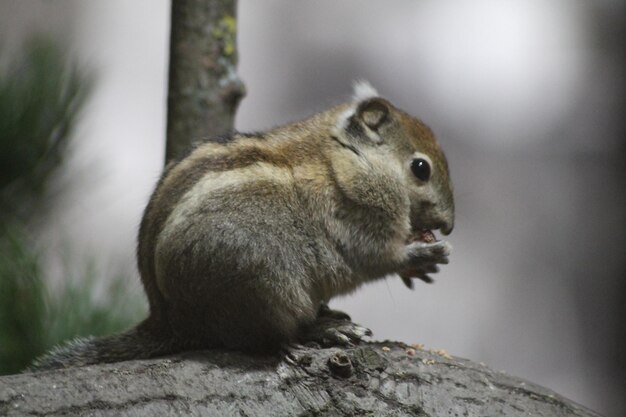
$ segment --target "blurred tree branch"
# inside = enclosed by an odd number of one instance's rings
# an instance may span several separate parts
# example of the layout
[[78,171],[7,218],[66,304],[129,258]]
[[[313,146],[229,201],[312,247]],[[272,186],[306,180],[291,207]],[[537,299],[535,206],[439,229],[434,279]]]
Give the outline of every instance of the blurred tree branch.
[[236,73],[237,56],[236,41],[236,0],[177,0],[172,2],[167,127],[166,162],[181,156],[193,142],[232,130],[236,110],[241,99],[245,93],[244,87]]

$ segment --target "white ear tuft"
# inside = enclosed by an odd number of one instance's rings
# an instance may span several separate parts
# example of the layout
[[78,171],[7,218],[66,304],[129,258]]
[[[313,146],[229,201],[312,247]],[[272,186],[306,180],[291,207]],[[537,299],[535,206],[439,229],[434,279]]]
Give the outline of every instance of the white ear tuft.
[[358,102],[380,96],[376,90],[368,81],[364,80],[356,80],[353,84],[354,91],[353,96],[353,101]]

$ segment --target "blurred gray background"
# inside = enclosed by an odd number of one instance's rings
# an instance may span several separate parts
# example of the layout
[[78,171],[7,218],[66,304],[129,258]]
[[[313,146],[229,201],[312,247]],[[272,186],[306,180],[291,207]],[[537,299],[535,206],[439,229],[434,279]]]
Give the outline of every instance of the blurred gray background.
[[[457,226],[450,240],[455,248],[451,264],[443,268],[434,285],[418,284],[412,293],[397,279],[387,279],[333,303],[373,330],[377,339],[394,339],[443,349],[546,386],[608,416],[626,415],[626,283],[626,144],[624,127],[625,81],[625,3],[618,0],[505,0],[471,0],[459,2],[437,0],[341,1],[240,0],[239,19],[240,73],[249,91],[236,117],[238,130],[259,130],[301,118],[348,98],[354,78],[367,78],[383,96],[427,122],[437,134],[449,158],[457,197]],[[129,291],[142,292],[134,268],[135,235],[143,208],[160,173],[164,156],[165,109],[169,32],[169,2],[162,0],[55,1],[5,0],[0,1],[0,38],[4,51],[19,51],[21,42],[33,32],[45,32],[63,40],[74,56],[96,74],[97,84],[77,133],[70,170],[65,174],[72,183],[59,200],[40,238],[41,246],[51,251],[64,246],[77,253],[96,254],[100,262],[129,270]]]

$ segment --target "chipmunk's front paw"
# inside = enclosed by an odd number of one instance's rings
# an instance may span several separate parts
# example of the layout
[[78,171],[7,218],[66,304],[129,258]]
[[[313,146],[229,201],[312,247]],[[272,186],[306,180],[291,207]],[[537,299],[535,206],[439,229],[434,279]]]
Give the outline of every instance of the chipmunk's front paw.
[[417,241],[406,246],[408,261],[407,267],[397,272],[407,287],[413,288],[412,278],[420,279],[428,283],[434,282],[428,274],[439,272],[438,264],[448,264],[452,246],[446,241],[425,242]]
[[406,252],[409,259],[409,264],[412,266],[419,266],[425,263],[438,264],[446,264],[449,262],[448,258],[451,252],[452,246],[446,241],[442,240],[429,243],[418,241],[411,243],[406,246]]
[[317,319],[314,323],[304,329],[300,339],[300,343],[315,342],[326,347],[339,345],[344,346],[353,346],[354,343],[360,341],[366,336],[371,336],[372,332],[368,329],[345,319],[336,319],[323,317]]

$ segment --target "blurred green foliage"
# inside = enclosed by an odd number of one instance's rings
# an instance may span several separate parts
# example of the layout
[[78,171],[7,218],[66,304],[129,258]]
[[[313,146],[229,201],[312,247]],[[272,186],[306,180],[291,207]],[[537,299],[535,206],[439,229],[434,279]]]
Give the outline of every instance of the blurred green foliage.
[[[35,219],[42,219],[50,205],[51,196],[49,191],[57,173],[62,169],[74,126],[87,96],[91,83],[89,77],[73,65],[69,65],[59,46],[49,40],[37,38],[26,45],[20,57],[12,62],[0,76],[0,374],[16,373],[29,365],[33,359],[65,340],[82,335],[103,335],[123,330],[142,314],[143,306],[132,291],[128,291],[129,279],[121,275],[106,279],[92,263],[84,262],[73,265],[67,261],[62,263],[63,282],[52,291],[48,288],[45,255],[34,248],[31,226]],[[106,281],[109,286],[97,292],[97,284]]]
[[35,357],[45,351],[45,326],[44,322],[46,315],[45,300],[45,288],[42,279],[41,265],[37,255],[28,250],[23,240],[23,233],[14,226],[2,229],[2,239],[0,239],[0,374],[13,373],[23,368]]
[[[36,358],[60,343],[78,336],[94,335],[99,336],[121,331],[138,320],[144,313],[144,305],[133,291],[128,291],[129,281],[128,276],[118,275],[107,279],[108,286],[97,292],[98,284],[104,282],[105,278],[93,263],[82,263],[76,268],[67,261],[63,266],[63,281],[53,292],[46,285],[43,256],[31,248],[27,234],[16,225],[1,230],[0,247],[0,374],[10,374],[23,370]],[[96,297],[96,293],[100,293],[101,297]]]
[[77,68],[66,64],[66,58],[55,44],[43,38],[36,38],[26,45],[20,58],[10,63],[4,74],[0,75],[0,214],[4,220],[8,216],[15,216],[24,221],[34,214],[41,204],[54,173],[61,167],[76,119],[87,95],[91,83],[87,76]]

